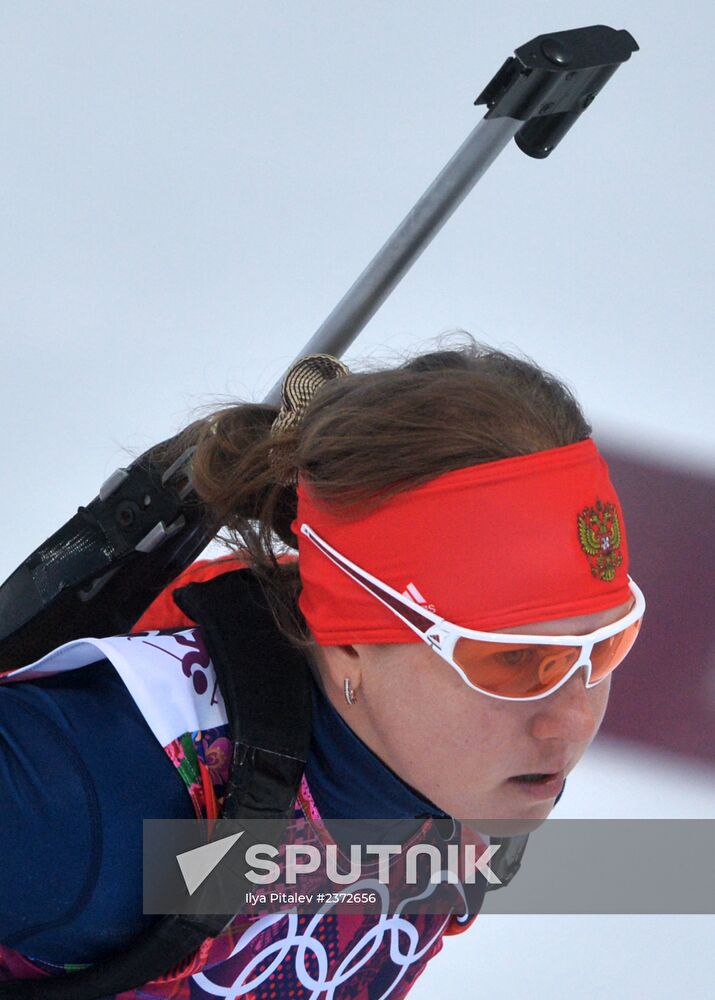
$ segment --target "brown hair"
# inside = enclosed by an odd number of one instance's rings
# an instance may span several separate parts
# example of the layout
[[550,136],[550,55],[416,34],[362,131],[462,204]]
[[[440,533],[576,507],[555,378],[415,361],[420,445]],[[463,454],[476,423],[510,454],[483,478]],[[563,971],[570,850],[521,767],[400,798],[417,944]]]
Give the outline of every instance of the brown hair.
[[[197,444],[192,475],[195,489],[224,529],[223,539],[242,554],[262,580],[280,629],[299,645],[311,645],[306,626],[295,602],[301,586],[295,561],[277,561],[298,543],[289,526],[296,513],[296,489],[285,483],[298,473],[310,482],[315,495],[335,513],[374,508],[396,494],[458,468],[575,443],[589,436],[592,431],[568,386],[530,360],[486,347],[467,335],[465,344],[415,356],[394,368],[353,373],[325,384],[315,393],[299,426],[274,438],[269,434],[278,409],[269,405],[241,403],[224,408],[188,428],[182,446],[191,440]],[[284,475],[275,474],[279,464]]]

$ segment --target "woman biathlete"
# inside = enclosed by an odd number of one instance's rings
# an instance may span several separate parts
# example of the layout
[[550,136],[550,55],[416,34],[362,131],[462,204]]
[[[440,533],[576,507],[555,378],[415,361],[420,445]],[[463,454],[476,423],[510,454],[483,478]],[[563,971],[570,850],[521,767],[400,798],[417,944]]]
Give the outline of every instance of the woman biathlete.
[[[135,945],[159,919],[142,913],[142,819],[220,817],[231,764],[231,743],[217,675],[245,661],[257,675],[285,655],[310,668],[311,748],[296,791],[293,815],[307,844],[331,843],[330,819],[417,820],[415,843],[440,819],[444,838],[484,831],[490,820],[518,820],[526,831],[547,818],[569,775],[597,733],[606,709],[612,672],[633,646],[643,613],[644,599],[630,576],[623,512],[588,424],[568,387],[532,362],[469,342],[416,357],[394,369],[352,373],[335,359],[318,354],[295,365],[285,380],[282,409],[256,404],[233,405],[188,428],[180,447],[196,443],[192,476],[195,489],[227,531],[237,554],[192,565],[146,612],[132,635],[76,643],[4,678],[0,690],[0,790],[4,807],[0,907],[0,980],[56,980]],[[463,930],[475,916],[474,897],[446,913],[384,915],[362,912],[240,914],[166,975],[115,996],[119,998],[401,998],[441,947],[444,934]],[[280,711],[305,712],[287,685]],[[273,706],[259,697],[250,710],[269,721]]]

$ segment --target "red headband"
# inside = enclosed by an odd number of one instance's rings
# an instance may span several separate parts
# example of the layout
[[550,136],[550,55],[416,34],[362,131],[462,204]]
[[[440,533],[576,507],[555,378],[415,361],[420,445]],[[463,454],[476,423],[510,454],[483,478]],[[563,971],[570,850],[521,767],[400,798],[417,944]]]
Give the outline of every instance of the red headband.
[[418,642],[419,638],[380,602],[337,567],[299,530],[306,522],[342,555],[399,591],[433,606],[441,617],[465,627],[484,631],[592,613],[628,602],[628,556],[622,512],[604,460],[590,438],[575,444],[468,467],[440,475],[426,484],[393,497],[385,505],[361,517],[336,516],[317,504],[305,481],[299,481],[297,517],[292,526],[299,540],[299,567],[303,587],[299,605],[314,636],[320,644]]

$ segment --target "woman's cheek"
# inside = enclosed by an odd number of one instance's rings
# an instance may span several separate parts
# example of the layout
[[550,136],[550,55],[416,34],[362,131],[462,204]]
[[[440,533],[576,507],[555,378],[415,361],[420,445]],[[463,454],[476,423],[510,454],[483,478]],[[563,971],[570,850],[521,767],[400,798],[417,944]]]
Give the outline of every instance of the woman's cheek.
[[603,721],[606,712],[610,694],[611,682],[611,677],[610,675],[588,691],[589,696],[596,725],[594,735],[595,736]]

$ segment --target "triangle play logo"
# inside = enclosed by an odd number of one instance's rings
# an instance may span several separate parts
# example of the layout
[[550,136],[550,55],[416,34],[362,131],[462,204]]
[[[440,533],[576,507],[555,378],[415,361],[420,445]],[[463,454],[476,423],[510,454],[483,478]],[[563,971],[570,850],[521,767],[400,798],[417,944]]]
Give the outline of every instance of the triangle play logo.
[[176,856],[185,883],[190,896],[195,892],[222,860],[245,831],[240,832],[183,853]]

